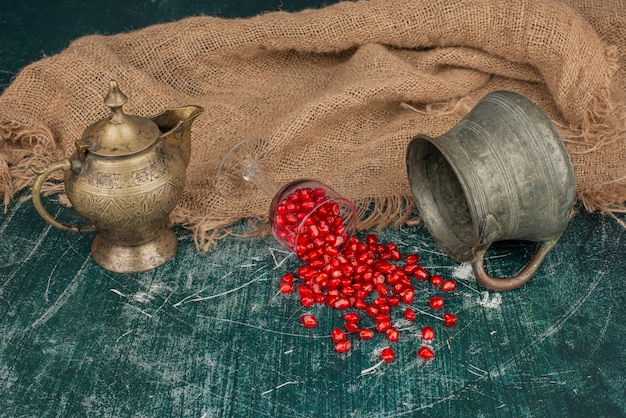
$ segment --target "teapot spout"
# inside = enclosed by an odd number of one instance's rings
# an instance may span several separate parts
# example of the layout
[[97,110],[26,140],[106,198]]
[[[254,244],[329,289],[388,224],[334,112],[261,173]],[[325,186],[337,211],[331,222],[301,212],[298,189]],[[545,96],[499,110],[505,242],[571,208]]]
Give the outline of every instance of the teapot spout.
[[191,152],[191,126],[196,117],[200,115],[204,110],[201,106],[189,105],[181,107],[170,108],[157,115],[150,118],[158,127],[161,132],[160,137],[165,144],[180,149],[186,166],[188,166]]

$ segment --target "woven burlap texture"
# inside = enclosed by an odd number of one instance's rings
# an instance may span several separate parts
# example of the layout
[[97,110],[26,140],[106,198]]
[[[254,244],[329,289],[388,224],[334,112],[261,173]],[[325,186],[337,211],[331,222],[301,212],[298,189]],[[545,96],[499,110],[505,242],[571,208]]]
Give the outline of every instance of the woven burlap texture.
[[[439,136],[454,126],[483,95],[500,88],[519,92],[537,103],[550,115],[566,143],[575,170],[578,201],[590,211],[624,212],[626,197],[626,73],[623,66],[626,47],[626,15],[623,0],[571,1],[529,0],[376,0],[338,3],[324,8],[293,13],[273,12],[246,19],[225,19],[202,16],[110,36],[97,35],[80,38],[59,54],[27,65],[0,97],[0,182],[6,204],[17,191],[34,183],[31,165],[41,166],[71,154],[85,127],[109,114],[102,101],[112,78],[130,98],[125,112],[147,117],[174,105],[197,104],[206,109],[192,127],[192,155],[184,197],[171,216],[173,222],[195,230],[199,247],[207,249],[228,226],[243,218],[266,220],[270,198],[253,189],[241,194],[217,189],[215,179],[222,158],[233,145],[248,138],[261,139],[254,151],[267,175],[279,184],[305,176],[325,181],[360,207],[362,229],[409,220],[413,203],[406,174],[405,147],[416,134]],[[63,191],[62,183],[48,184],[47,192]]]

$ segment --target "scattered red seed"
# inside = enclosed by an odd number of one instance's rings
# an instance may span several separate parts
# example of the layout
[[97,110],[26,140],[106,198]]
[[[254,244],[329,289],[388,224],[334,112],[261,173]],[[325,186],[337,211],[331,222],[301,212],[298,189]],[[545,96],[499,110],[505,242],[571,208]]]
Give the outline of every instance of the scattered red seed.
[[433,359],[435,355],[434,352],[430,348],[426,346],[422,346],[418,351],[417,355],[423,359],[428,360]]
[[346,340],[335,344],[335,351],[341,353],[349,351],[352,347],[352,345],[350,341]]
[[443,315],[444,324],[448,327],[451,327],[457,324],[457,316],[451,313],[447,312]]
[[405,258],[405,262],[408,264],[416,264],[419,262],[420,258],[418,254],[410,254]]
[[358,335],[359,339],[364,340],[370,339],[374,337],[375,334],[373,330],[367,328],[363,328],[359,330]]
[[381,353],[381,357],[382,361],[387,362],[393,362],[395,358],[395,354],[393,349],[390,347],[386,347],[388,348],[383,349]]
[[393,342],[398,341],[399,337],[399,333],[396,328],[392,327],[390,327],[390,328],[386,330],[386,335],[389,341]]
[[291,283],[282,282],[279,287],[279,291],[284,294],[286,294],[293,293],[294,289],[293,284]]
[[419,280],[427,280],[429,276],[429,274],[424,268],[420,266],[415,272],[415,273],[412,275]]
[[443,278],[439,275],[432,275],[430,279],[430,283],[435,286],[439,286],[442,285],[443,282]]
[[337,309],[344,310],[342,309],[347,309],[350,307],[350,303],[348,299],[342,298],[340,298],[334,303],[334,307]]
[[357,322],[360,320],[360,316],[358,313],[354,312],[350,312],[343,315],[343,317],[344,321],[349,322]]
[[346,331],[351,333],[359,331],[360,328],[357,322],[347,322],[344,327]]
[[[370,234],[362,241],[355,237],[349,237],[338,204],[329,199],[324,189],[301,188],[281,201],[276,209],[272,224],[273,232],[282,243],[292,249],[305,264],[297,269],[297,274],[287,273],[281,277],[279,289],[283,294],[293,293],[297,286],[300,303],[306,307],[318,304],[341,310],[357,310],[343,314],[344,327],[332,329],[331,335],[336,351],[342,353],[352,349],[352,344],[347,338],[347,333],[357,333],[358,339],[365,340],[375,337],[374,329],[361,327],[362,318],[374,326],[376,331],[384,333],[389,341],[398,341],[399,331],[391,325],[392,310],[401,303],[411,305],[416,297],[415,280],[428,281],[445,292],[456,290],[456,282],[436,274],[432,276],[424,267],[419,265],[420,258],[418,254],[409,254],[404,258],[395,243],[381,243],[375,234]],[[309,329],[318,325],[314,315],[306,314],[301,316],[302,324]],[[444,309],[444,298],[436,295],[429,300],[429,306],[434,309]],[[422,346],[417,353],[423,359],[434,358],[434,353],[430,347]],[[457,317],[447,311],[442,318],[445,325],[450,327],[456,325]],[[425,325],[422,330],[422,339],[429,342],[434,338],[434,329]],[[412,322],[417,318],[416,311],[407,306],[404,310],[404,318]],[[384,361],[394,361],[394,354],[392,348],[387,348],[380,354]],[[296,276],[300,283],[295,284]]]
[[346,334],[339,328],[334,328],[331,332],[331,337],[333,341],[333,342],[338,343],[344,341],[346,341]]
[[407,289],[403,290],[400,296],[402,300],[405,304],[412,304],[414,299],[414,292],[413,288],[405,288]]
[[295,278],[293,274],[291,273],[286,273],[281,277],[281,281],[284,282],[289,283],[293,283],[293,282]]
[[442,297],[436,296],[437,297],[432,297],[429,302],[429,306],[434,309],[442,309],[444,306],[444,300]]
[[404,312],[404,318],[408,320],[409,321],[413,321],[415,320],[417,316],[414,310],[410,308],[406,308]]
[[315,316],[310,314],[305,314],[301,316],[301,322],[304,327],[309,328],[313,328],[317,326],[317,320]]
[[444,291],[452,291],[456,289],[456,283],[454,280],[448,279],[446,280],[444,280],[441,285],[441,290]]
[[382,321],[384,322],[377,323],[376,328],[375,326],[376,331],[380,332],[384,332],[388,330],[391,326],[391,322],[389,321]]
[[429,326],[426,326],[422,328],[422,339],[425,341],[431,341],[434,339],[435,333],[434,329]]

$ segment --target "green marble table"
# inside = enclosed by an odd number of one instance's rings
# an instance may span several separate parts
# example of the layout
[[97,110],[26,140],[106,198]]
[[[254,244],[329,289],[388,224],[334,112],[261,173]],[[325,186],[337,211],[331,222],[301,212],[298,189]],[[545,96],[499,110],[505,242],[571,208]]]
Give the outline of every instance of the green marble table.
[[[458,325],[448,328],[432,315],[426,301],[437,292],[432,286],[418,283],[414,306],[421,310],[415,322],[395,320],[401,332],[394,363],[380,363],[379,350],[391,344],[379,335],[367,342],[357,342],[349,354],[335,354],[329,335],[331,328],[342,325],[341,312],[319,306],[304,309],[295,296],[277,292],[281,275],[293,271],[301,264],[269,238],[226,238],[206,254],[196,250],[191,233],[178,227],[179,250],[170,262],[150,272],[126,275],[107,272],[94,263],[88,251],[93,235],[73,235],[54,229],[39,218],[24,191],[0,216],[0,417],[166,417],[367,417],[462,416],[547,417],[577,416],[626,417],[626,262],[626,230],[611,218],[583,212],[574,217],[561,240],[529,285],[507,293],[490,292],[477,286],[468,265],[454,263],[442,253],[422,226],[386,229],[377,234],[380,240],[396,242],[403,253],[418,252],[429,271],[457,281],[458,289],[446,297],[446,309],[458,315]],[[87,33],[112,33],[201,13],[225,16],[248,16],[265,10],[296,10],[323,2],[192,2],[156,1],[128,2],[9,2],[0,4],[0,85],[6,86],[22,65],[60,51],[74,38]],[[536,247],[533,243],[505,242],[490,250],[486,268],[494,275],[513,274],[530,258]],[[434,360],[418,360],[419,332],[427,324],[436,330]],[[57,205],[55,197],[43,201],[53,214],[68,222],[80,221],[73,210]],[[320,323],[312,330],[300,326],[299,316],[312,311]]]

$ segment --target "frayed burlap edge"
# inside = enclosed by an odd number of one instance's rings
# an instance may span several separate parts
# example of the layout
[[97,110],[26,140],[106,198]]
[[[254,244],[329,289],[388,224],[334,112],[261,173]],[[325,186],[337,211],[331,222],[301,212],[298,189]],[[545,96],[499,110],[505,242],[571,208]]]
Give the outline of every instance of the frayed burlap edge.
[[[607,46],[605,52],[605,56],[611,72],[606,77],[603,88],[598,91],[591,102],[589,107],[580,126],[557,126],[572,159],[591,153],[596,152],[617,142],[626,140],[626,103],[623,97],[616,97],[615,90],[611,89],[611,78],[619,66],[618,49],[614,46]],[[619,201],[626,195],[626,171],[624,176],[592,186],[581,187],[577,182],[577,202],[590,212],[598,212],[613,217],[622,227],[626,228],[626,222],[615,215],[626,212],[626,200]]]

